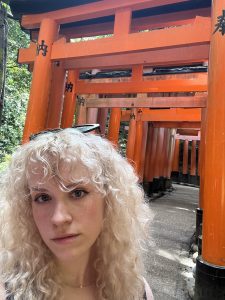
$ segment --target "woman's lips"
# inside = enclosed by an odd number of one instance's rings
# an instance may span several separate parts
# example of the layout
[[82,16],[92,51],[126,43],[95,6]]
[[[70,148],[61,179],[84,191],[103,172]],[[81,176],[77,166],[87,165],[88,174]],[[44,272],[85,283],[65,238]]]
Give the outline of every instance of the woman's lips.
[[72,242],[77,239],[80,235],[81,234],[73,234],[75,235],[70,235],[62,237],[54,238],[52,239],[55,243],[60,244],[68,244]]

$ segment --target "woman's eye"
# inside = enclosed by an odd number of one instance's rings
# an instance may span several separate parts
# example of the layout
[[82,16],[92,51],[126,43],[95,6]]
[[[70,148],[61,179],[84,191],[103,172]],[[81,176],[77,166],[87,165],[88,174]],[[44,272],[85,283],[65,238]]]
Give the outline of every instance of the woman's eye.
[[77,198],[82,198],[88,193],[84,190],[80,189],[76,189],[71,192],[72,197]]
[[46,194],[40,194],[42,195],[38,195],[34,197],[34,201],[39,203],[43,203],[49,201],[50,200],[50,196]]

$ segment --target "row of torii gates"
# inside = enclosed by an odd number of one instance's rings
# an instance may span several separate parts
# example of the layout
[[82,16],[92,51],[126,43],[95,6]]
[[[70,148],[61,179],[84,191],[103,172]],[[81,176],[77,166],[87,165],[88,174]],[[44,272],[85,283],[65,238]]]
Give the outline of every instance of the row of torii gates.
[[[128,159],[133,162],[141,181],[147,184],[160,177],[170,178],[172,170],[178,171],[179,140],[184,139],[184,153],[188,152],[188,140],[192,141],[191,173],[196,174],[196,157],[195,148],[201,137],[199,170],[200,176],[200,196],[197,223],[197,231],[203,214],[202,251],[197,260],[195,294],[195,300],[225,299],[225,86],[224,82],[225,74],[225,0],[210,1],[206,0],[143,0],[29,1],[10,0],[13,13],[21,16],[21,26],[32,34],[29,48],[19,50],[18,62],[24,64],[28,64],[33,76],[23,139],[25,143],[31,134],[45,129],[58,127],[67,128],[73,125],[75,113],[77,124],[100,122],[103,135],[109,109],[110,117],[107,138],[115,144],[118,142],[120,123],[128,120],[129,126],[126,153]],[[200,65],[209,64],[209,72],[143,76],[148,68]],[[132,70],[130,77],[122,77],[98,79],[80,79],[81,72],[94,69],[105,70]],[[79,38],[97,36],[106,35],[100,39],[86,40],[76,40]],[[187,154],[184,154],[184,165],[187,165]],[[177,135],[177,129],[182,131]]]

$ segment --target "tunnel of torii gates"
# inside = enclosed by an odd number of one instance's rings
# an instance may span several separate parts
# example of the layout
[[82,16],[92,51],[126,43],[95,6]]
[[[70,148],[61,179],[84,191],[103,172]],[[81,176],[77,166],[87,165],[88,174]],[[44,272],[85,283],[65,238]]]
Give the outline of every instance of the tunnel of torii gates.
[[[151,188],[153,182],[162,177],[169,179],[172,171],[179,172],[179,147],[182,142],[183,158],[182,173],[196,176],[196,168],[200,176],[200,198],[197,213],[196,229],[199,240],[199,254],[196,267],[195,300],[225,299],[225,106],[225,59],[225,0],[210,1],[206,0],[118,0],[56,1],[12,0],[10,4],[15,17],[20,18],[22,28],[30,32],[31,40],[29,48],[19,50],[18,60],[19,64],[28,64],[33,76],[23,138],[23,142],[28,141],[30,135],[45,129],[59,127],[66,128],[72,126],[75,114],[77,124],[99,122],[104,136],[108,112],[110,112],[107,138],[117,146],[121,121],[129,122],[126,156],[133,164],[146,189]],[[189,71],[156,75],[155,70],[162,68],[170,70],[177,66],[180,71],[188,66]],[[97,78],[98,71],[114,74],[111,78]],[[201,138],[200,159],[196,167],[196,146],[198,149]],[[127,76],[115,76],[122,70],[129,71]],[[188,167],[188,149],[191,150],[191,165]],[[89,78],[80,76],[88,72],[93,75]],[[100,35],[104,37],[97,39],[83,39]],[[203,73],[198,66],[208,66]]]

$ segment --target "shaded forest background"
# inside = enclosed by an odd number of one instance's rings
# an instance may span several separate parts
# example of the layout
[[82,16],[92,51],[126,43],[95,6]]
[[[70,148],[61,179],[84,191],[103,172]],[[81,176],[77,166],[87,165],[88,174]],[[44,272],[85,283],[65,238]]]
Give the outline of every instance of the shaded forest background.
[[[26,66],[18,65],[17,58],[18,48],[27,47],[29,43],[29,36],[21,30],[19,22],[11,18],[8,7],[0,3],[1,16],[0,23],[0,30],[5,32],[8,31],[7,46],[6,77],[5,75],[5,89],[3,103],[4,103],[2,111],[0,115],[0,172],[8,161],[12,152],[21,141],[29,93],[31,75],[28,71]],[[6,8],[9,16],[3,19],[3,15]],[[0,57],[3,51],[2,44],[0,44]],[[0,63],[0,69],[2,69],[1,62]]]

